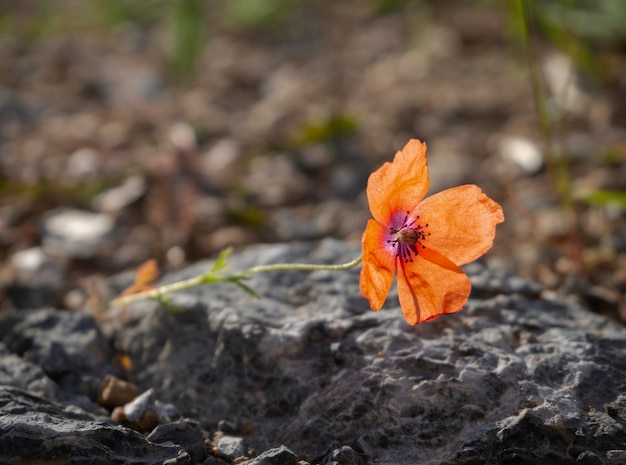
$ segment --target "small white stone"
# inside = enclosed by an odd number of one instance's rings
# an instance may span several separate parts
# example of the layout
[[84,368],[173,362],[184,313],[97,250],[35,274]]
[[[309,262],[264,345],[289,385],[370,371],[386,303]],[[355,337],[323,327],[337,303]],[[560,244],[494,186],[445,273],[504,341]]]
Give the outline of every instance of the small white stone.
[[145,179],[138,175],[129,177],[120,185],[103,192],[94,198],[92,203],[94,208],[102,212],[116,214],[124,208],[138,199],[145,193],[147,188]]
[[522,169],[527,174],[536,174],[542,167],[544,162],[542,154],[536,144],[526,138],[507,136],[501,138],[498,144],[498,148],[499,152],[504,159],[511,162]]
[[70,208],[62,208],[50,212],[44,220],[44,226],[45,234],[43,240],[43,246],[44,250],[54,256],[67,255],[74,257],[87,258],[93,256],[107,235],[113,230],[114,224],[112,218],[108,215]]

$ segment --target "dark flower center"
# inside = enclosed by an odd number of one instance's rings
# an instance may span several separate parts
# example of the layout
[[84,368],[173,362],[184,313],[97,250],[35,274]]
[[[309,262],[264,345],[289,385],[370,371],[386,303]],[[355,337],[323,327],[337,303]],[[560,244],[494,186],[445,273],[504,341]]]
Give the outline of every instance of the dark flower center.
[[418,224],[419,216],[416,216],[414,220],[409,221],[409,212],[407,212],[402,222],[402,226],[398,228],[390,227],[389,232],[395,238],[387,240],[396,250],[396,256],[405,262],[413,262],[413,257],[419,254],[419,247],[425,248],[424,242],[426,238],[430,233],[425,231],[429,224]]

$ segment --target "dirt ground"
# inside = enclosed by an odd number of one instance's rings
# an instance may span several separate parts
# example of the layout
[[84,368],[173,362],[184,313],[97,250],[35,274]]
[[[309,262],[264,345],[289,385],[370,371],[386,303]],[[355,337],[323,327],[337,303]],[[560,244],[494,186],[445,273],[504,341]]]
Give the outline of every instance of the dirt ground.
[[[90,296],[89,279],[130,269],[153,257],[166,269],[177,268],[231,246],[239,248],[251,243],[318,239],[331,236],[358,242],[369,215],[364,190],[368,175],[414,136],[428,143],[431,192],[473,182],[504,206],[506,222],[498,227],[495,246],[485,259],[501,261],[521,275],[533,277],[547,289],[587,301],[594,310],[626,323],[626,200],[626,37],[584,35],[580,54],[571,58],[541,24],[541,1],[530,22],[533,54],[530,67],[520,35],[519,17],[499,2],[337,1],[258,0],[217,1],[193,11],[201,2],[185,0],[192,10],[175,9],[175,1],[60,2],[0,2],[0,276],[4,290],[19,280],[36,280],[42,266],[52,263],[63,277],[55,298],[59,307],[81,308]],[[547,133],[541,132],[531,71],[542,73]],[[89,214],[85,218],[65,216],[68,212]]]

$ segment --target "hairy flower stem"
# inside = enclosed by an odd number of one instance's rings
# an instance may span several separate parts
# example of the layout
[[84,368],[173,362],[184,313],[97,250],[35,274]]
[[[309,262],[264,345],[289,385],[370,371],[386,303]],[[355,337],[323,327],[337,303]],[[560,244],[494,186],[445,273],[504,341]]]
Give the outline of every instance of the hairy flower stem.
[[334,265],[306,264],[283,264],[263,265],[250,268],[237,273],[236,276],[246,276],[257,273],[272,271],[292,270],[309,271],[325,270],[336,271],[348,270],[356,266],[361,262],[362,258],[360,255],[359,257],[352,261],[344,264]]
[[225,276],[219,276],[213,270],[198,276],[158,287],[153,289],[124,296],[115,299],[110,302],[110,307],[118,307],[125,306],[138,301],[150,299],[162,299],[166,294],[194,287],[202,284],[211,283],[231,283],[240,286],[249,293],[256,296],[253,290],[242,282],[251,275],[264,272],[296,270],[297,271],[316,271],[320,270],[337,271],[348,270],[358,265],[361,261],[362,257],[360,256],[356,259],[344,264],[334,265],[312,264],[290,264],[286,263],[282,264],[260,265]]

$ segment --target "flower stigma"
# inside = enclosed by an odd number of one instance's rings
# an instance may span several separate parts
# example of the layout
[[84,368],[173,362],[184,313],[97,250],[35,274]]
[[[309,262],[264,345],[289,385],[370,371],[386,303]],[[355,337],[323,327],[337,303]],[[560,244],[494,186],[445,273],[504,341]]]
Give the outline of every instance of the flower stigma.
[[429,224],[415,224],[419,219],[419,215],[409,222],[409,212],[406,212],[402,224],[399,228],[389,227],[389,233],[393,238],[386,241],[395,248],[396,256],[406,263],[413,262],[413,257],[419,254],[418,246],[423,249],[426,247],[424,243],[425,239],[431,233],[425,231]]

